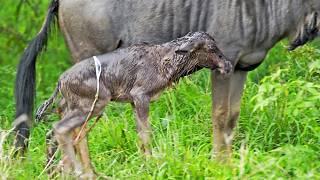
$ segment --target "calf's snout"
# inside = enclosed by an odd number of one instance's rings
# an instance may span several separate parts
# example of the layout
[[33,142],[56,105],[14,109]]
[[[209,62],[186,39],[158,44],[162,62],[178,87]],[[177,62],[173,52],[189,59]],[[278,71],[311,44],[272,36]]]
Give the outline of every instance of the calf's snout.
[[219,63],[219,67],[217,69],[221,74],[226,75],[230,74],[233,68],[233,66],[231,62],[227,60],[223,60],[225,61]]

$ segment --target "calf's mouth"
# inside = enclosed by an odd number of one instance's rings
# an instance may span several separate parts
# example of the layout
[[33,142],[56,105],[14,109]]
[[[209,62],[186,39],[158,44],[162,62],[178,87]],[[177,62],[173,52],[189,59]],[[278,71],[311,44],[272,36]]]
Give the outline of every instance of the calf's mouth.
[[232,67],[233,67],[231,62],[229,61],[225,61],[221,63],[220,62],[218,67],[217,70],[220,74],[226,75],[229,75],[231,73],[232,69]]

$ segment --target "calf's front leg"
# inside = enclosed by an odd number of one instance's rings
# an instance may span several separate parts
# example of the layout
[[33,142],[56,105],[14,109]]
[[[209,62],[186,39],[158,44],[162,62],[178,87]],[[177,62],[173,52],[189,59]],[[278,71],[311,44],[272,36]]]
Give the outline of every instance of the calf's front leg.
[[150,99],[148,96],[142,95],[138,95],[133,98],[133,105],[136,117],[136,125],[139,138],[139,143],[141,151],[146,155],[151,155],[150,144],[151,133],[151,129],[150,124],[148,118],[149,109]]

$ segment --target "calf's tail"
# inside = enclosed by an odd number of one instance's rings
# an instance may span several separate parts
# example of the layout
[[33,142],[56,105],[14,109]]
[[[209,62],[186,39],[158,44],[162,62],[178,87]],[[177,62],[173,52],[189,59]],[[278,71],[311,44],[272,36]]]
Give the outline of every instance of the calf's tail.
[[18,153],[19,152],[24,153],[28,144],[28,140],[30,133],[30,129],[32,122],[31,117],[32,119],[34,101],[35,91],[35,71],[36,59],[40,52],[43,50],[47,43],[49,32],[50,34],[50,27],[57,18],[58,10],[58,0],[52,0],[48,10],[46,18],[43,24],[41,29],[34,39],[31,41],[25,50],[20,60],[20,64],[18,65],[15,86],[16,112],[14,124],[14,128],[16,132],[15,146]]
[[59,82],[51,97],[47,100],[37,109],[35,118],[36,122],[39,122],[43,117],[43,115],[46,111],[52,104],[59,93],[60,89],[59,84]]

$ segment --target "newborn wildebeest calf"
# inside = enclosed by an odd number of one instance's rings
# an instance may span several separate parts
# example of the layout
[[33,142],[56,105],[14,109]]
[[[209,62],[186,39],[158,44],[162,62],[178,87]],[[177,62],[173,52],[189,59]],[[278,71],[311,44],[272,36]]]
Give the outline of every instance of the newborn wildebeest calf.
[[[141,141],[141,148],[146,154],[150,154],[149,143],[151,131],[148,120],[149,104],[159,93],[183,76],[190,74],[204,67],[213,70],[217,69],[221,73],[226,73],[230,72],[232,68],[231,64],[218,48],[214,39],[204,32],[195,32],[170,42],[158,45],[144,44],[134,45],[130,47],[116,50],[113,52],[97,56],[101,63],[101,74],[98,100],[94,107],[92,116],[100,116],[109,101],[131,102],[135,110],[138,135]],[[72,132],[84,123],[87,115],[89,114],[91,106],[95,98],[97,83],[95,68],[95,61],[91,58],[80,62],[68,70],[60,77],[57,89],[54,94],[41,108],[37,117],[41,117],[45,109],[52,103],[59,91],[66,102],[67,108],[64,112],[63,117],[54,127],[54,133],[64,156],[68,158],[77,175],[82,174],[83,168],[82,164],[78,162],[73,145],[73,141]]]

